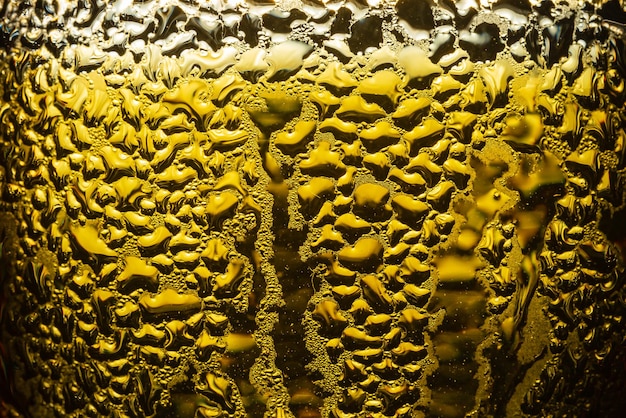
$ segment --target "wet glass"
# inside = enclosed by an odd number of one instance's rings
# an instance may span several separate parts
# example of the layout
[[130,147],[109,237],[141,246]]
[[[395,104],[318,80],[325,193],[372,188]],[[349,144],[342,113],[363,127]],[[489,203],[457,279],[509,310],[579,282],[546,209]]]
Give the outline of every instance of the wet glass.
[[624,279],[626,148],[626,11],[620,1],[451,0],[201,1],[0,0],[0,320],[0,417],[416,417],[619,416],[625,406]]

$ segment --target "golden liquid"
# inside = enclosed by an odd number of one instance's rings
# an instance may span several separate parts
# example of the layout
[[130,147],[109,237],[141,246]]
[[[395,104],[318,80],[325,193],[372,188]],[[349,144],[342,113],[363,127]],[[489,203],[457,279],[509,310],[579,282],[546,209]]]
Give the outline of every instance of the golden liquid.
[[[517,8],[494,2],[496,13],[477,21],[450,46],[432,32],[420,41],[421,13],[432,9],[437,20],[445,7],[404,1],[378,6],[355,2],[347,57],[332,39],[322,48],[295,38],[263,44],[168,53],[163,44],[148,45],[142,54],[104,54],[97,45],[75,46],[56,56],[44,46],[4,51],[1,67],[1,218],[3,273],[2,333],[5,410],[17,416],[213,417],[222,416],[377,416],[612,416],[623,383],[624,265],[619,244],[624,242],[624,42],[615,30],[589,24],[599,40],[574,44],[571,33],[561,41],[545,25],[538,54],[531,53],[533,24],[526,22],[524,42],[485,40],[494,29],[504,35]],[[286,17],[298,14],[285,6],[263,9],[264,25],[279,33]],[[391,8],[401,19],[379,33],[375,22]],[[192,22],[160,11],[165,20]],[[393,29],[408,36],[404,43],[393,35]],[[565,34],[574,29],[556,18]],[[579,18],[588,12],[571,6]],[[458,27],[465,13],[459,3]]]

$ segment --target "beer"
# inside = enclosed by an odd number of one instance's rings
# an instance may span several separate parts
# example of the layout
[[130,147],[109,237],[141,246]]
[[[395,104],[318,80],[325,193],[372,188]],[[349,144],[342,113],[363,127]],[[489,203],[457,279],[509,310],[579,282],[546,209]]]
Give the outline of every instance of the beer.
[[205,1],[23,2],[2,2],[0,153],[2,289],[1,324],[3,403],[6,416],[63,417],[311,417],[616,416],[624,405],[624,350],[625,128],[624,98],[626,13],[619,1],[484,0],[480,1]]

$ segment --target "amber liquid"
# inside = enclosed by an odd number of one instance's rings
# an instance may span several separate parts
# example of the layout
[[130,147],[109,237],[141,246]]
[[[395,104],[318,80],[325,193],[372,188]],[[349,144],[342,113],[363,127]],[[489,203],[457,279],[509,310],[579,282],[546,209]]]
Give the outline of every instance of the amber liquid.
[[[477,5],[401,1],[387,4],[306,5],[301,9],[260,4],[259,9],[213,10],[225,22],[237,14],[239,32],[210,24],[180,7],[128,6],[128,13],[154,13],[157,24],[124,51],[105,52],[98,43],[58,47],[31,31],[21,34],[22,50],[7,42],[0,70],[2,97],[0,112],[2,279],[3,403],[8,416],[170,417],[273,416],[317,417],[610,416],[621,407],[617,397],[623,388],[624,264],[619,245],[624,242],[625,113],[624,108],[625,45],[616,22],[600,22],[615,4],[559,9],[527,2],[495,2],[490,9]],[[92,5],[79,19],[121,12]],[[182,28],[195,32],[194,45],[174,32]],[[327,25],[332,37],[309,28]]]

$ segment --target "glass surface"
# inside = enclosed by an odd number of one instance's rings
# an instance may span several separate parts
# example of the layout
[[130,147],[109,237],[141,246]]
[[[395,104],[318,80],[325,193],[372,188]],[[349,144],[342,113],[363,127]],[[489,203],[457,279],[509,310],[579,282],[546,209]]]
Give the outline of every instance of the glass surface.
[[5,1],[0,1],[0,69],[1,417],[416,417],[619,416],[625,406],[624,279],[626,136],[625,131],[626,13],[619,1],[450,0],[258,1]]

